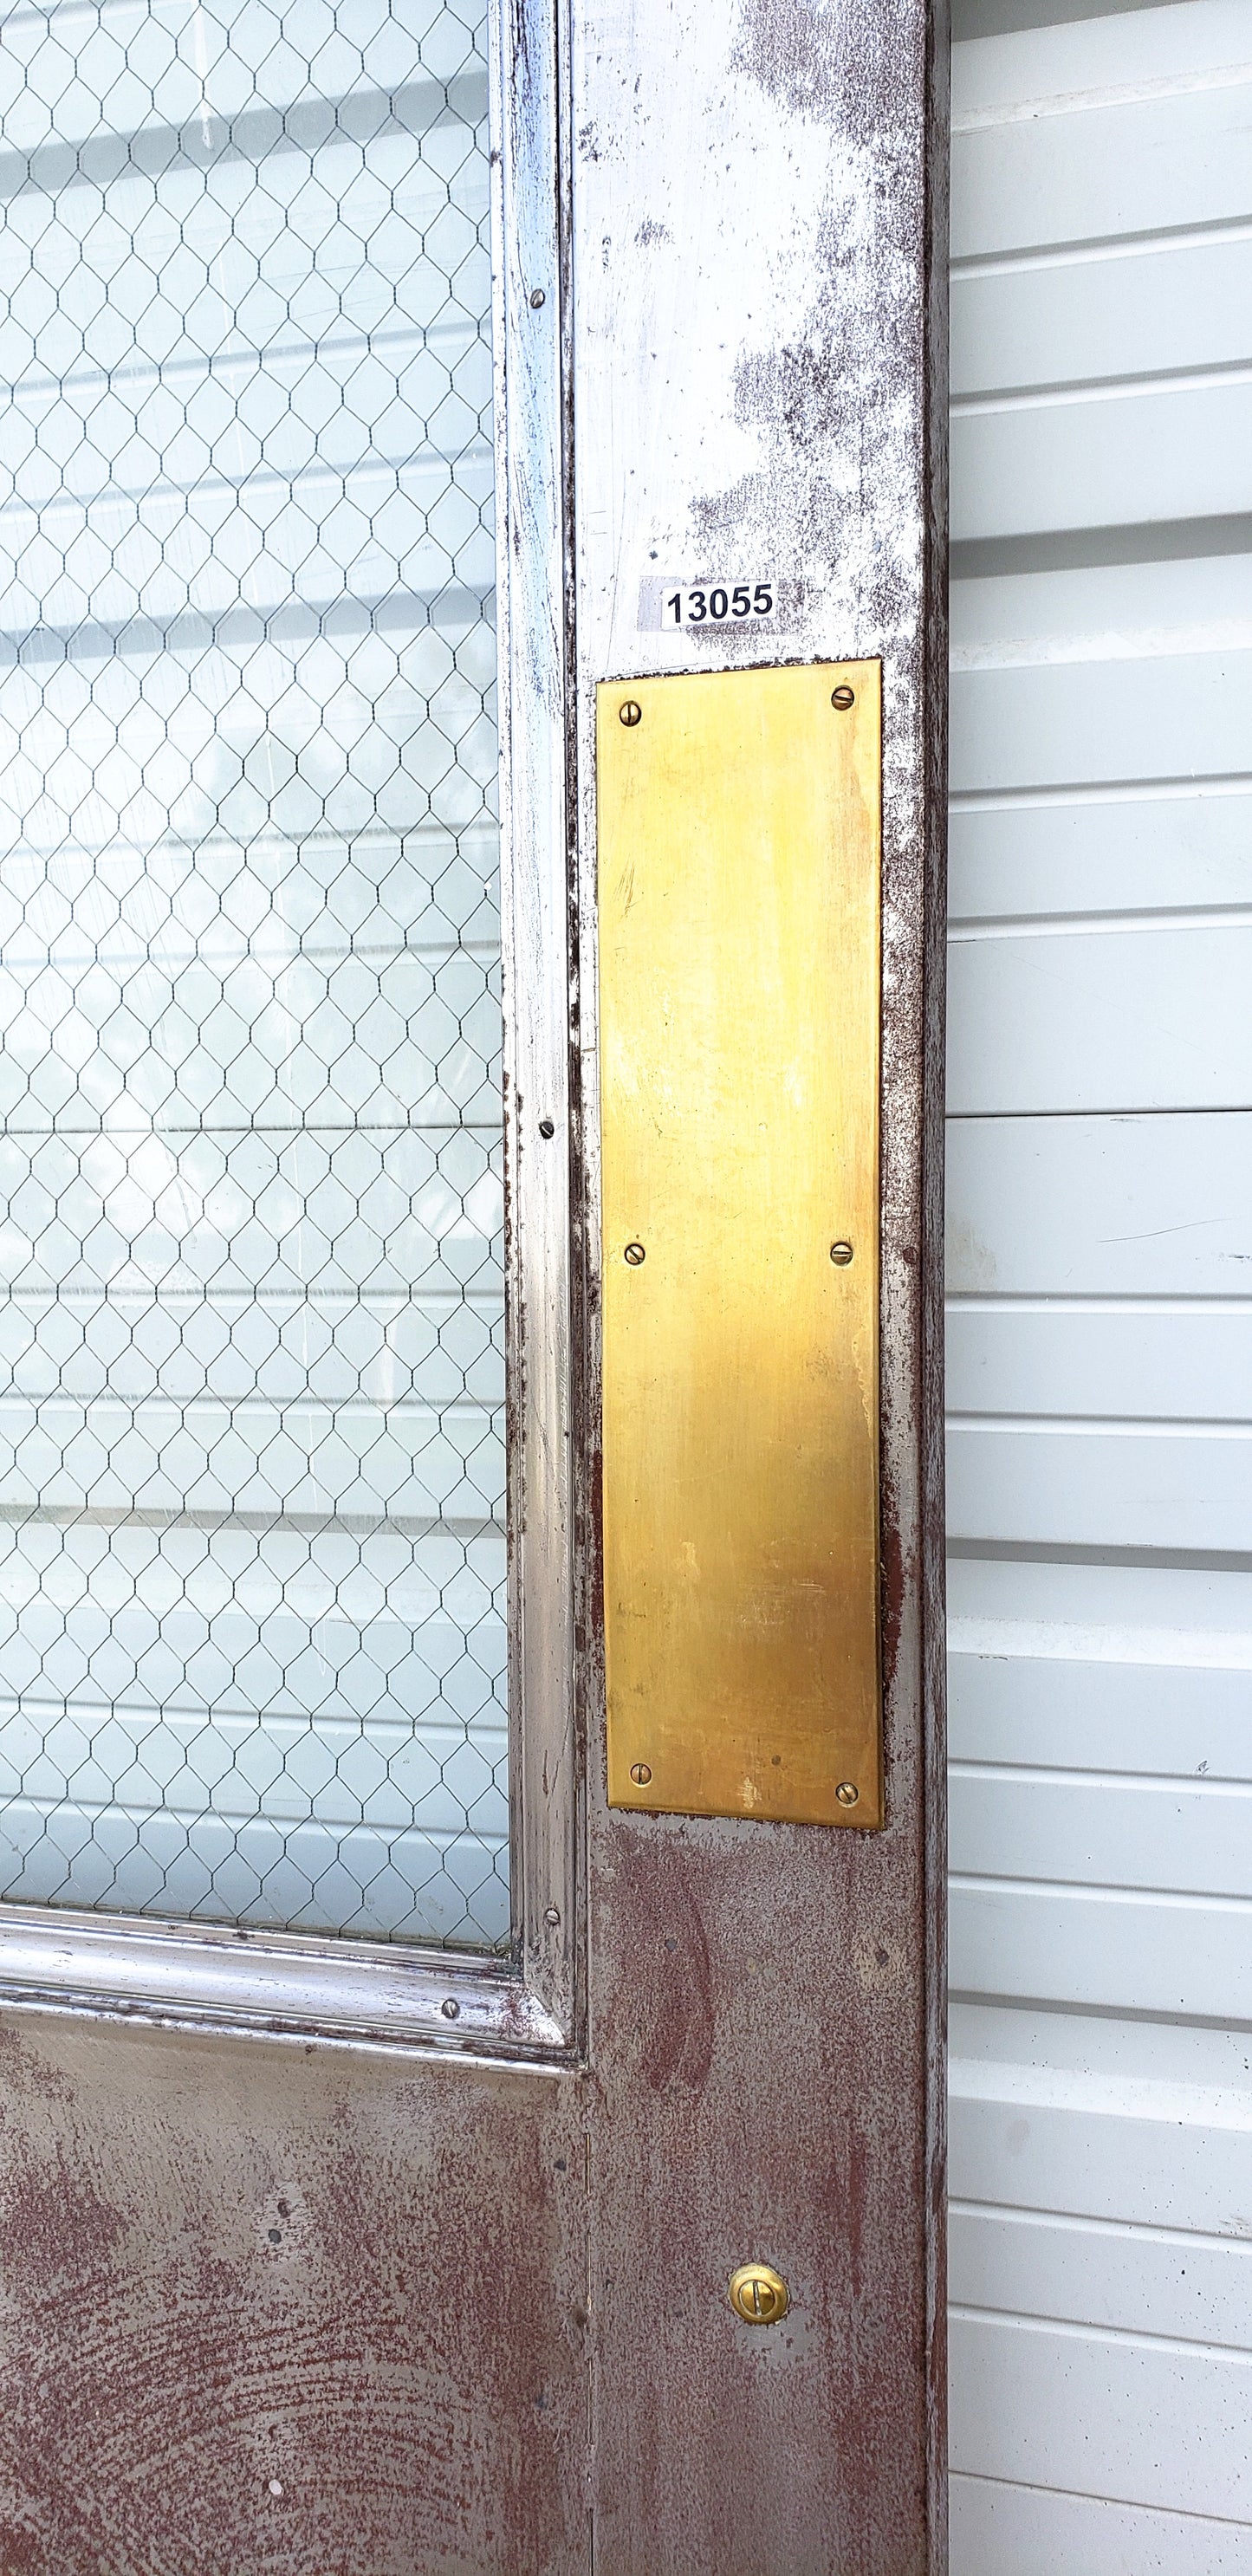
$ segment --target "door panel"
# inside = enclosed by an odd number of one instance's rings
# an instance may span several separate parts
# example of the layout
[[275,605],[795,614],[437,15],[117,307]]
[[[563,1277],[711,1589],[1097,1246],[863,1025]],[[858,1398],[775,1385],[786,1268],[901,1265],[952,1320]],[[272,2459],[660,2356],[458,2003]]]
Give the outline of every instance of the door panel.
[[1097,530],[1243,514],[1246,503],[1245,458],[1252,439],[1252,395],[1245,383],[1220,383],[1194,390],[1063,397],[955,406],[951,454],[959,501],[952,520],[957,541],[998,540],[1060,531]]
[[3,2290],[0,2502],[6,2566],[52,2576],[262,2576],[477,2576],[482,2569],[585,2571],[585,2189],[577,2092],[551,2075],[123,2028],[27,2018],[4,2034],[0,2158],[0,2280]]

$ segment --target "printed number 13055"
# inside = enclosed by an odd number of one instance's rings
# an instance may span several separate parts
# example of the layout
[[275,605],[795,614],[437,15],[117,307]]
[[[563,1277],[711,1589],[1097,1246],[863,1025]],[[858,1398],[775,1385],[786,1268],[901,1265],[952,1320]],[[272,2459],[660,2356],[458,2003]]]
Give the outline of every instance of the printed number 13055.
[[754,583],[743,582],[678,588],[663,599],[661,624],[679,626],[768,618],[774,613],[776,592],[774,583],[768,580]]

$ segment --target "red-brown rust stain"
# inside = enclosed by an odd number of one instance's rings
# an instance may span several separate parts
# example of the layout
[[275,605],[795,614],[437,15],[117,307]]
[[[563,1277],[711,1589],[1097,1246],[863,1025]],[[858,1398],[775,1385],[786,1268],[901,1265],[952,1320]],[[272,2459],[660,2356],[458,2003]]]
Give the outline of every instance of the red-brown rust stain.
[[563,2081],[430,2066],[418,2078],[375,2060],[305,2057],[259,2045],[112,2030],[106,2043],[69,2023],[49,2029],[44,2115],[11,2175],[39,2210],[42,2247],[63,2209],[65,2177],[90,2177],[94,2205],[86,2228],[64,2227],[59,2275],[32,2257],[0,2330],[0,2530],[49,2576],[333,2576],[562,2576],[585,2569],[583,2328],[574,2311],[583,2280],[579,2115]]
[[36,2530],[22,2529],[11,2523],[0,2535],[0,2576],[47,2576],[47,2563],[42,2541]]
[[97,2195],[88,2172],[70,2167],[63,2142],[57,2141],[50,2164],[26,2158],[0,2176],[0,2293],[23,2302],[34,2296],[46,2296],[55,2285],[66,2280],[75,2286],[104,2276],[129,2225],[128,2218]]
[[915,1577],[915,1560],[902,1535],[896,1480],[885,1458],[882,1465],[880,1496],[880,1646],[883,1698],[890,1699],[897,1681],[902,1627],[911,1599]]
[[0,2127],[14,2104],[31,2097],[64,2103],[72,2097],[72,2088],[58,2069],[45,2063],[29,2045],[16,2027],[0,2022]]
[[[702,2090],[671,2084],[641,2114],[635,2068],[640,2042],[655,2043],[656,2000],[619,1964],[603,2001],[599,2060],[606,2112],[596,2151],[612,2168],[596,2213],[601,2372],[614,2394],[601,2419],[605,2565],[626,2576],[757,2576],[767,2564],[781,2576],[835,2567],[841,2576],[908,2576],[923,2563],[912,2539],[923,2467],[914,2382],[922,2350],[920,2204],[908,2200],[917,2132],[918,2041],[915,1995],[888,1993],[867,2010],[840,1950],[854,1919],[856,1871],[846,1845],[803,1828],[705,1827],[611,1819],[612,1905],[626,1956],[644,1966],[667,1930],[681,1962],[695,1916],[709,1949],[714,2043]],[[794,2336],[754,2336],[731,2317],[724,2288],[733,2263],[755,2253],[779,2263],[795,2294]],[[636,2538],[614,2512],[614,2490],[635,2497]],[[897,2556],[883,2554],[883,2517],[894,2512]],[[786,2536],[774,2561],[760,2555],[766,2529]],[[664,2307],[649,2301],[648,2284],[664,2280]]]
[[[653,1844],[648,1855],[652,1925],[646,1947],[632,1958],[630,1971],[637,2001],[640,2077],[653,2093],[663,2093],[676,2086],[699,2096],[708,2078],[713,2053],[715,2020],[707,1930],[689,1883],[681,1834]],[[637,1839],[627,1826],[621,1835],[619,1867],[637,1870],[641,1856]]]

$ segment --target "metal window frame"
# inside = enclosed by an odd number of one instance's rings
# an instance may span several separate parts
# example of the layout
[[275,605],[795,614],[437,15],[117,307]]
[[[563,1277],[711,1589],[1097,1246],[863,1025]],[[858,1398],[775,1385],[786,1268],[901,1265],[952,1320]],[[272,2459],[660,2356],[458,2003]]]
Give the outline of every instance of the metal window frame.
[[541,8],[488,0],[501,824],[502,947],[505,1012],[506,1305],[509,1381],[509,1716],[512,1961],[472,1953],[16,1904],[0,1905],[0,2004],[293,2039],[559,2065],[576,2053],[580,1991],[582,1795],[575,1724],[571,1442],[572,1187],[567,674],[571,591],[568,531],[569,254],[566,53],[557,0]]

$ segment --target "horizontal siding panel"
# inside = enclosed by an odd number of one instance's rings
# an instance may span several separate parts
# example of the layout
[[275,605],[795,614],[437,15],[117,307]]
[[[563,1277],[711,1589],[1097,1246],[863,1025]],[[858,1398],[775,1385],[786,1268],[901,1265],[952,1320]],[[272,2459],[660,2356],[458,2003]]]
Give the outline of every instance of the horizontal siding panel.
[[[1229,1665],[1130,1659],[1139,1640],[1123,1630],[1126,1661],[1064,1653],[986,1652],[955,1650],[949,1656],[950,1747],[955,1761],[989,1764],[1035,1764],[1080,1771],[1087,1770],[1252,1783],[1252,1677],[1247,1640],[1231,1639]],[[967,1623],[958,1620],[953,1631],[959,1641]],[[1222,1649],[1216,1637],[1206,1641],[1215,1655]],[[1232,1660],[1242,1646],[1245,1661]]]
[[955,2305],[1236,2347],[1246,2341],[1252,2309],[1252,2244],[1240,2245],[1189,2235],[960,2206],[951,2213],[949,2237],[949,2286]]
[[1252,1114],[1228,1115],[1067,1116],[1047,1118],[955,1119],[948,1130],[947,1272],[950,1289],[967,1293],[1174,1296],[1248,1295],[1252,1287]]
[[1252,1787],[1049,1776],[1039,1768],[988,1773],[957,1766],[950,1784],[950,1861],[958,1874],[1252,1899]]
[[950,1973],[953,1990],[964,1993],[1115,2011],[1210,2018],[1220,2023],[1252,2025],[1252,1906],[1227,1900],[1093,1893],[1077,1890],[955,1881],[951,1892]]
[[1246,2437],[1252,2401],[1252,2359],[1084,2333],[1043,2325],[957,2317],[953,2323],[951,2443],[954,2468],[976,2467],[986,2474],[1078,2491],[1095,2484],[1121,2499],[1169,2509],[1184,2493],[1191,2510],[1232,2517],[1252,2503],[1252,2462]]
[[[1247,0],[1149,0],[1130,18],[1104,15],[1061,19],[1056,12],[1031,11],[1036,23],[956,46],[953,84],[954,112],[958,118],[999,115],[1024,106],[1031,114],[1126,91],[1169,90],[1175,99],[1209,77],[1219,79],[1249,54]],[[1028,14],[1021,0],[995,0],[977,11],[982,25],[1022,21]]]
[[1252,1304],[1242,1311],[1176,1310],[1129,1313],[1116,1308],[1017,1306],[995,1309],[957,1305],[947,1321],[947,1397],[953,1414],[1093,1417],[1179,1421],[1252,1422]]
[[948,1106],[954,1115],[1252,1108],[1252,932],[1252,923],[1211,928],[1196,923],[1170,937],[1139,927],[984,936],[952,943],[949,958]]
[[[1252,555],[1244,538],[1242,549],[1223,554],[1192,552],[1155,559],[966,574],[951,586],[952,665],[962,691],[968,671],[1108,664],[1121,671],[1132,693],[1138,677],[1126,664],[1188,654],[1247,648],[1252,641]],[[1179,540],[1194,546],[1202,541],[1194,535]]]
[[1077,2495],[957,2473],[951,2483],[952,2576],[1252,2576],[1252,2528],[1179,2511],[1138,2507],[1102,2497]]
[[957,671],[952,685],[952,789],[958,795],[986,795],[1226,776],[1245,778],[1252,770],[1252,651],[1231,650],[1115,659],[1086,658]]
[[956,1424],[949,1427],[947,1446],[948,1530],[954,1541],[1218,1553],[1252,1551],[1252,1431],[1195,1433],[991,1424]]
[[[988,2207],[1021,2208],[1142,2227],[1162,2226],[1243,2246],[1252,2240],[1252,2096],[1235,2088],[1148,2080],[1119,2063],[1100,2076],[1053,2066],[984,2063],[957,2056],[951,2061],[950,2182],[953,2199]],[[1027,2015],[1002,2013],[999,2020],[1020,2026],[1019,2044],[1027,2054],[1034,2036]],[[1139,2027],[1140,2052],[1152,2052],[1158,2035]]]
[[1094,530],[1240,514],[1252,508],[1252,383],[1220,382],[1190,389],[1173,387],[1111,397],[1104,395],[956,414],[951,424],[952,538],[956,542],[1070,530]]
[[[991,256],[1065,243],[1092,242],[1237,220],[1248,211],[1248,134],[1252,119],[1252,75],[1247,83],[1110,104],[1094,104],[1072,113],[1019,117],[953,133],[951,252],[956,260]],[[1149,11],[1131,20],[1136,36],[1124,37],[1124,82],[1134,40]]]
[[1137,911],[1225,909],[1252,904],[1252,792],[1200,793],[963,811],[952,815],[949,838],[949,914],[955,924],[1063,913],[1072,917]]
[[[1245,2073],[1241,2085],[1152,2079],[1136,2070],[1136,2061],[1153,2062],[1163,2037],[1148,2025],[1132,2027],[1133,2054],[1107,2022],[1096,2026],[1116,2054],[1102,2072],[1038,2062],[1038,2024],[1021,2012],[990,2013],[983,2007],[956,2007],[952,2022],[1000,2021],[1000,2045],[1016,2045],[1025,2064],[952,2056],[949,2152],[952,2199],[990,2208],[1042,2210],[1128,2226],[1163,2226],[1246,2245],[1252,2238],[1252,2104]],[[1051,2030],[1082,2030],[1082,2022],[1051,2019]]]
[[957,398],[1011,388],[1048,387],[1247,363],[1252,302],[1252,241],[1215,239],[1124,256],[1085,259],[952,280],[951,390]]
[[961,1552],[950,1556],[948,1574],[950,1644],[958,1658],[1055,1660],[1084,1659],[1120,1664],[1252,1669],[1252,1569],[1058,1559],[1036,1553],[992,1555]]

